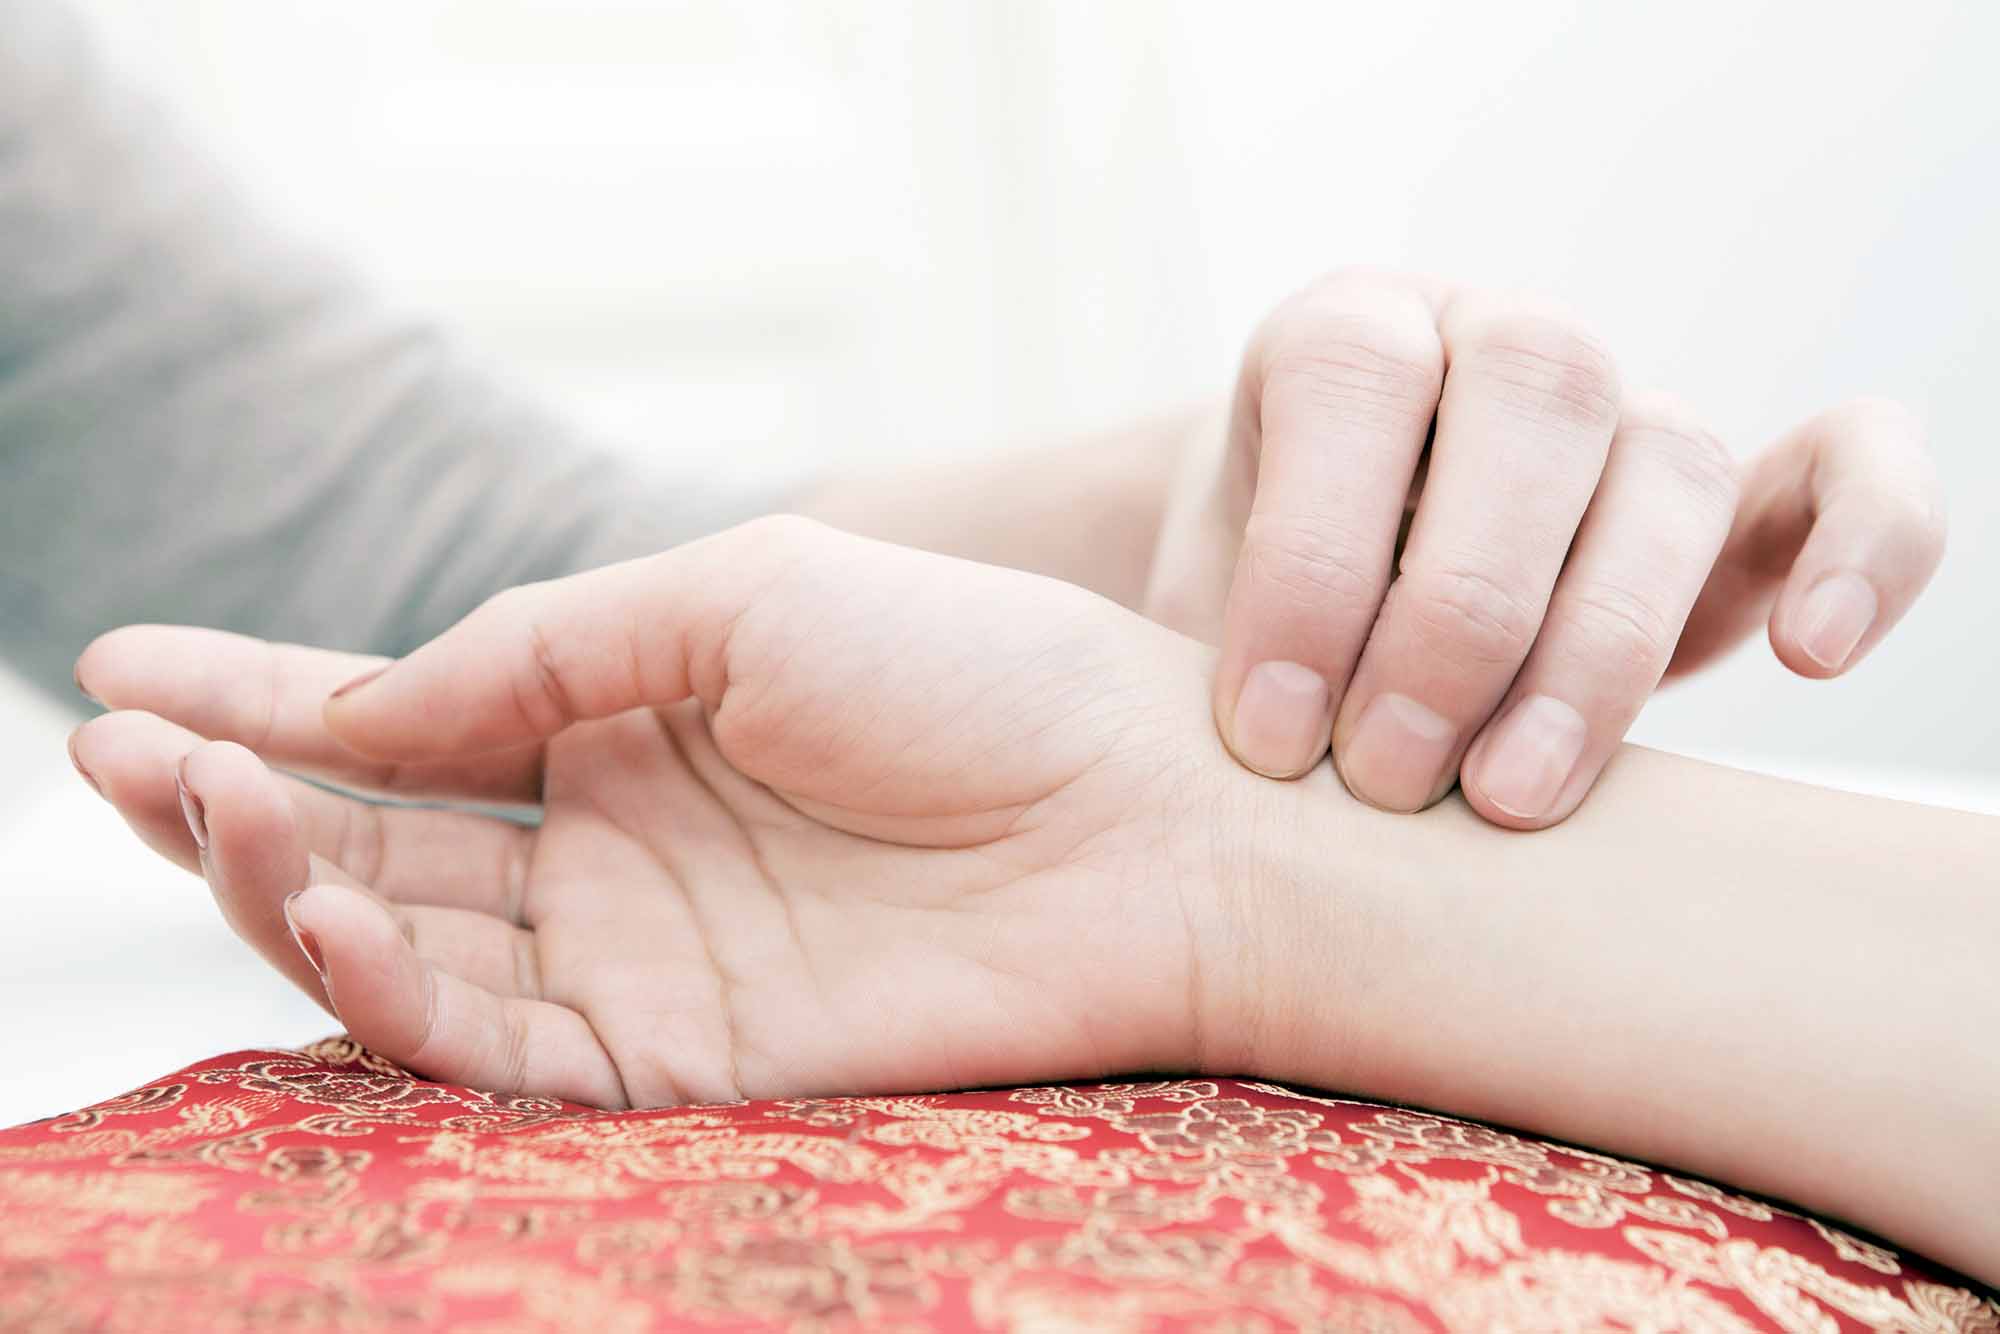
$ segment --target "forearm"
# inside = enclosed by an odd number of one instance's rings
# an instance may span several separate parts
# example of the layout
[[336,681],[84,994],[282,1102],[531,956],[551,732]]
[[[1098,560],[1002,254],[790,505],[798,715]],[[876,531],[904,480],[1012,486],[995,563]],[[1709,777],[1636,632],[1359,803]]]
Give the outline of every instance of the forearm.
[[1191,410],[1154,417],[1121,429],[1052,444],[1000,452],[973,461],[955,460],[876,475],[829,481],[801,499],[800,512],[850,532],[945,554],[1032,571],[1081,585],[1128,606],[1137,606],[1152,561],[1171,478],[1202,415]]
[[[1627,748],[1583,810],[1558,830],[1520,836],[1485,826],[1456,799],[1421,817],[1382,815],[1348,804],[1327,771],[1282,791],[1286,807],[1266,842],[1272,948],[1256,1030],[1259,1072],[1459,1112],[1672,1165],[1848,1218],[1992,1282],[2000,1270],[2000,826],[1991,819],[1839,794]],[[1330,810],[1340,808],[1341,856],[1325,855]]]

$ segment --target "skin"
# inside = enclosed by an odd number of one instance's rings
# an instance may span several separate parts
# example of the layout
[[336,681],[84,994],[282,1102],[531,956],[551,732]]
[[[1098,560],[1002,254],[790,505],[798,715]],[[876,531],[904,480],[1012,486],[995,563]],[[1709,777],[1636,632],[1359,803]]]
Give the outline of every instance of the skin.
[[[343,676],[381,663],[195,630],[136,626],[97,641],[78,664],[83,686],[114,709],[74,734],[77,765],[154,848],[204,872],[235,929],[330,1007],[357,1038],[427,1076],[611,1106],[1022,1082],[1168,1068],[1280,1078],[1446,1108],[1711,1173],[1852,1219],[1989,1280],[2000,1277],[2000,1228],[1987,1205],[2000,1185],[2000,1060],[1984,1037],[1999,1028],[1996,822],[1831,794],[1627,750],[1587,811],[1560,831],[1526,840],[1492,828],[1456,800],[1414,819],[1352,801],[1325,767],[1298,784],[1268,784],[1235,764],[1201,720],[1214,663],[1204,647],[1069,584],[860,539],[801,520],[765,520],[653,558],[506,593],[429,645],[327,699]],[[536,830],[464,812],[374,807],[279,776],[270,764],[373,790],[542,805]]]
[[1319,280],[1279,307],[1250,341],[1227,409],[1179,416],[1006,460],[838,484],[807,500],[805,511],[850,530],[1078,581],[1219,649],[1210,705],[1226,746],[1251,770],[1282,779],[1310,772],[1329,749],[1350,793],[1390,811],[1424,809],[1458,785],[1475,812],[1503,828],[1547,828],[1576,811],[1662,677],[1697,670],[1761,627],[1784,666],[1810,680],[1839,676],[1861,662],[1909,608],[1936,568],[1946,535],[1939,485],[1916,419],[1890,401],[1862,399],[1816,414],[1741,468],[1691,407],[1659,392],[1625,390],[1609,350],[1573,317],[1540,302],[1382,270],[1344,269]]
[[[382,679],[320,710],[329,690],[366,663],[203,632],[133,629],[99,641],[80,660],[79,679],[115,712],[80,730],[73,754],[144,836],[186,865],[193,854],[171,787],[178,763],[207,828],[206,869],[233,921],[265,955],[317,989],[283,923],[283,896],[306,887],[313,852],[405,909],[416,952],[369,897],[322,886],[292,905],[293,921],[318,942],[341,1021],[384,1053],[483,1087],[537,1087],[604,1106],[1018,1081],[1054,1067],[1078,1074],[1172,1063],[1195,1022],[1187,940],[1221,928],[1160,907],[1157,850],[1206,803],[1179,738],[1200,711],[1200,649],[1071,585],[844,536],[804,520],[765,520],[654,558],[507,594]],[[372,808],[276,778],[241,746],[199,746],[201,736],[250,742],[270,762],[402,792],[541,803],[539,830],[476,817]],[[415,689],[413,713],[391,728],[405,742],[439,725],[439,744],[504,751],[498,762],[389,773],[354,768],[377,692]],[[474,684],[453,664],[465,650],[514,654],[507,668]],[[1115,1008],[1097,1005],[1107,953],[1128,959]],[[525,628],[557,659],[518,653]]]

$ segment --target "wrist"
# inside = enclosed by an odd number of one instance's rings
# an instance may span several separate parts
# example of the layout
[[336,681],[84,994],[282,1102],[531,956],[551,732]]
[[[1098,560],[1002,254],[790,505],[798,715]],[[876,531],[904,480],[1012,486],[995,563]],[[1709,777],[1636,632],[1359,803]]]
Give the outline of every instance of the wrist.
[[1280,1079],[1345,1090],[1380,1089],[1381,1038],[1389,1029],[1409,967],[1405,942],[1423,938],[1410,910],[1413,898],[1396,890],[1424,853],[1409,836],[1419,819],[1375,811],[1350,798],[1326,763],[1296,781],[1276,782],[1251,773],[1223,754],[1219,797],[1200,831],[1210,842],[1204,869],[1215,908],[1201,964],[1208,1018],[1196,1065],[1205,1073]]

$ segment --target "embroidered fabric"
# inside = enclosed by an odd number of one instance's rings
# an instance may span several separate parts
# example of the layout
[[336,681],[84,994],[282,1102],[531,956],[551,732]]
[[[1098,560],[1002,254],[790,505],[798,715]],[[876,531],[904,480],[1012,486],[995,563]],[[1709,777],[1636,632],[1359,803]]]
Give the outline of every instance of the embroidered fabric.
[[420,1080],[341,1038],[297,1052],[251,1051],[220,1056],[88,1109],[0,1133],[0,1330],[295,1329],[891,1330],[1462,1331],[2000,1331],[2000,1301],[1921,1261],[1759,1199],[1607,1156],[1425,1113],[1243,1080],[1178,1080],[891,1097],[802,1099],[609,1115],[546,1099],[481,1093]]

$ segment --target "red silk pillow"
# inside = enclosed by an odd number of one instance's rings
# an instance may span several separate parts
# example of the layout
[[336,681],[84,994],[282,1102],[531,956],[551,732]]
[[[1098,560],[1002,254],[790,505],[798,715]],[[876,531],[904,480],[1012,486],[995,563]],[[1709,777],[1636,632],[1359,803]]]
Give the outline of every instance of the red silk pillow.
[[593,1329],[1016,1329],[1261,1331],[1574,1330],[2000,1331],[2000,1303],[1935,1267],[1777,1207],[1666,1172],[1438,1116],[1237,1080],[1180,1080],[900,1097],[805,1099],[615,1115],[420,1081],[341,1039],[298,1052],[254,1051],[219,1057],[92,1108],[0,1133],[0,1329]]

